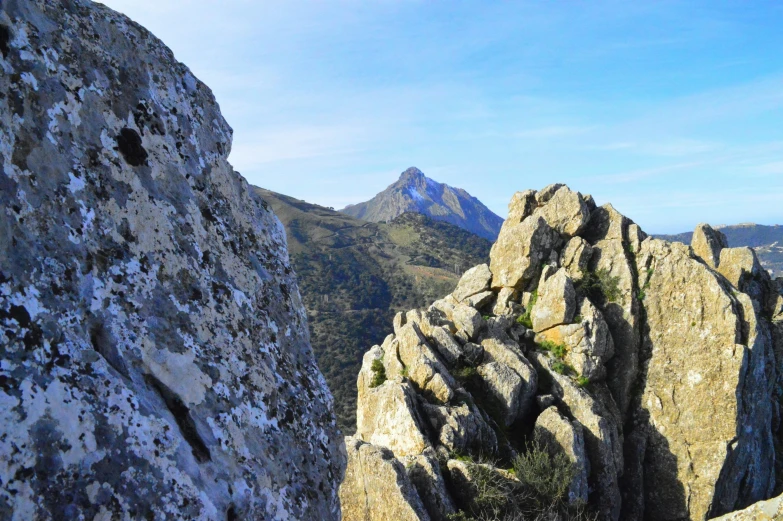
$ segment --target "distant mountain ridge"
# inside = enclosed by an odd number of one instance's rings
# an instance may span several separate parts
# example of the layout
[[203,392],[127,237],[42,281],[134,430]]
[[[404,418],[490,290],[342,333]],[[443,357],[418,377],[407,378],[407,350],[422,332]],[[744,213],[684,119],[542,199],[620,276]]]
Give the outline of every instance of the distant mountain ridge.
[[[713,227],[725,235],[730,247],[738,247],[745,246],[754,248],[763,267],[768,270],[773,277],[783,277],[783,225],[762,225],[751,223],[742,223],[735,225],[722,225]],[[685,232],[671,235],[655,235],[656,238],[690,244],[694,232]]]
[[461,188],[455,188],[428,178],[415,166],[404,171],[397,181],[368,201],[345,207],[340,212],[365,221],[380,222],[391,220],[406,212],[420,213],[433,219],[450,223],[485,238],[493,241],[497,238],[503,219],[492,212],[480,201]]

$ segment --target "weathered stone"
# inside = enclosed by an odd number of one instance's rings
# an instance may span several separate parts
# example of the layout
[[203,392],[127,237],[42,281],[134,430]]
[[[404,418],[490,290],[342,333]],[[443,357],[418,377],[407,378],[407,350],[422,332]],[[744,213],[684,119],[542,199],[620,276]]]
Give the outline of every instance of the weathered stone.
[[471,406],[465,403],[455,406],[441,406],[429,404],[424,405],[425,413],[432,427],[438,434],[438,441],[450,451],[463,454],[470,454],[486,456],[497,453],[498,443],[494,431],[488,426],[475,406]]
[[[748,337],[737,315],[738,301],[711,270],[691,256],[690,247],[648,238],[643,244],[638,261],[641,270],[649,270],[645,302],[647,330],[645,349],[649,354],[641,403],[646,423],[638,423],[635,430],[648,428],[643,472],[645,517],[664,520],[681,518],[704,519],[714,504],[713,514],[732,508],[736,500],[753,501],[771,485],[772,474],[770,421],[771,413],[764,367],[771,363],[768,338],[752,329]],[[744,314],[747,320],[754,312],[748,299]],[[741,345],[744,336],[749,344]]]
[[399,330],[406,322],[406,314],[402,312],[397,312],[394,317],[393,322],[393,329],[396,335]]
[[592,254],[592,248],[587,241],[580,237],[572,237],[566,244],[560,256],[560,265],[565,268],[573,281],[580,281],[583,277],[587,270],[589,261]]
[[520,397],[524,388],[524,383],[519,375],[506,365],[495,362],[486,362],[478,367],[478,372],[492,398],[498,405],[500,416],[494,419],[506,426],[510,425],[518,418]]
[[774,498],[764,501],[758,502],[742,510],[736,511],[730,513],[719,517],[713,518],[713,521],[778,521],[783,519],[783,494]]
[[467,364],[471,366],[475,366],[479,364],[483,359],[484,354],[484,350],[482,346],[471,342],[466,342],[462,347],[462,352],[464,359]]
[[512,301],[518,293],[512,288],[508,287],[503,287],[498,291],[495,305],[492,312],[496,315],[501,315],[514,313],[519,305]]
[[402,463],[395,458],[392,452],[381,447],[376,447],[357,438],[345,437],[345,444],[348,457],[348,467],[339,491],[343,521],[386,521],[390,520],[413,521],[427,521],[431,519],[423,504]]
[[568,493],[568,499],[570,503],[577,503],[586,504],[588,499],[588,486],[587,479],[589,468],[589,463],[586,457],[582,427],[577,421],[571,422],[558,412],[556,407],[549,407],[543,411],[536,421],[534,431],[534,440],[553,457],[559,454],[565,454],[574,466],[575,474],[571,482]]
[[61,2],[26,0],[0,4],[0,307],[2,374],[0,390],[0,519],[340,519],[337,491],[346,460],[334,419],[332,399],[312,356],[305,313],[279,221],[228,162],[232,133],[210,91],[161,42],[141,26],[100,4],[77,0]]
[[551,251],[560,245],[561,241],[560,235],[548,225],[542,217],[531,216],[520,223],[504,223],[499,236],[492,248],[490,255],[490,268],[493,274],[492,288],[510,287],[517,289],[524,289],[529,282],[538,278],[541,263],[549,258]]
[[648,237],[646,233],[642,231],[638,225],[634,223],[630,223],[628,227],[628,249],[632,254],[640,251],[641,247],[641,243]]
[[554,183],[549,185],[548,185],[541,190],[535,194],[536,202],[540,205],[546,204],[561,188],[565,187],[565,185],[561,183]]
[[448,364],[453,365],[457,364],[463,353],[462,346],[456,341],[446,327],[437,327],[433,329],[431,334],[432,342],[438,352]]
[[764,289],[760,281],[763,270],[753,249],[746,247],[740,247],[738,248],[725,248],[721,250],[718,271],[736,288],[745,293],[758,302],[764,302]]
[[[574,192],[564,185],[555,192],[553,196],[533,212],[533,218],[540,216],[555,230],[566,237],[570,237],[579,233],[588,222],[590,215],[590,210],[578,192]],[[543,189],[538,195],[544,193]]]
[[538,287],[538,298],[532,310],[531,315],[534,331],[539,332],[557,325],[572,323],[576,308],[576,292],[572,282],[565,269],[561,267],[557,272],[545,279],[546,273],[542,273],[542,277]]
[[562,344],[567,347],[566,360],[579,374],[593,381],[605,378],[605,364],[614,354],[614,344],[608,326],[604,320],[602,314],[586,297],[581,303],[578,314],[580,319],[578,323],[557,326],[542,332],[535,337],[538,342],[546,340],[558,344]]
[[409,323],[402,327],[396,338],[398,342],[398,357],[407,370],[408,377],[420,390],[430,393],[432,397],[442,403],[449,403],[453,397],[456,384],[446,368],[418,330],[418,326],[414,323]]
[[[550,358],[541,353],[533,353],[533,359],[541,371],[546,371],[549,387],[548,391],[554,395],[567,413],[582,425],[587,456],[590,464],[588,482],[591,492],[590,501],[598,510],[602,519],[618,520],[620,515],[621,499],[618,479],[623,470],[623,453],[621,427],[616,420],[617,414],[608,409],[604,401],[597,400],[584,389],[577,386],[571,379],[552,370]],[[611,401],[608,405],[615,407]],[[612,396],[607,394],[610,401]]]
[[[390,449],[397,457],[421,453],[429,444],[423,433],[423,426],[416,410],[416,394],[410,384],[395,379],[386,381],[377,387],[359,385],[359,394],[357,402],[357,429],[356,436],[360,439],[378,446]],[[364,376],[360,372],[360,380]]]
[[722,232],[715,230],[707,224],[701,222],[696,228],[692,237],[691,243],[694,253],[712,268],[717,269],[720,262],[720,254],[722,249],[728,247],[728,243],[725,236]]
[[[481,344],[484,350],[484,362],[497,363],[510,369],[515,375],[507,375],[505,370],[492,369],[479,367],[479,373],[483,378],[487,386],[493,390],[493,394],[497,397],[507,397],[502,402],[507,427],[518,419],[524,417],[529,411],[538,386],[538,379],[535,369],[518,348],[507,342],[500,341],[496,338],[485,338]],[[498,374],[504,376],[504,381],[491,382],[491,374]]]
[[506,222],[519,223],[531,215],[537,205],[535,190],[528,190],[521,192],[517,192],[513,195],[508,207],[508,216]]
[[492,275],[487,264],[480,264],[466,271],[460,279],[452,295],[456,301],[461,302],[473,295],[486,291],[490,286]]
[[495,297],[495,293],[492,291],[486,291],[473,295],[469,297],[464,302],[471,307],[478,310],[483,308],[489,304]]
[[627,241],[629,228],[633,223],[613,208],[609,203],[592,212],[590,221],[584,234],[593,247],[589,268],[593,273],[602,270],[617,283],[619,295],[616,299],[598,303],[604,318],[610,329],[615,349],[615,356],[607,362],[607,382],[624,419],[632,396],[631,389],[637,377],[639,369],[639,352],[641,340],[641,327],[639,303],[636,297],[637,291],[647,276],[646,272],[640,270],[638,284],[636,278],[636,271],[629,256],[629,250]]
[[457,303],[452,299],[445,298],[437,301],[433,303],[432,307],[442,312],[448,320],[452,322],[457,330],[464,332],[468,339],[474,339],[476,335],[482,327],[482,318],[480,313],[475,309],[465,304]]
[[441,472],[436,452],[428,448],[423,454],[413,457],[405,458],[406,473],[416,489],[422,502],[432,521],[448,521],[451,515],[455,513],[456,509],[447,489],[446,484]]

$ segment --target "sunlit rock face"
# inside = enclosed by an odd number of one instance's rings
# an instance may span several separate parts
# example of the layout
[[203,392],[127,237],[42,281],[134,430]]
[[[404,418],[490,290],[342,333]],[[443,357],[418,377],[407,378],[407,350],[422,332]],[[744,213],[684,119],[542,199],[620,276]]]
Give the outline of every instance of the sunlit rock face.
[[[367,351],[358,384],[358,418],[373,418],[372,431],[361,429],[346,442],[350,449],[360,442],[391,451],[384,460],[386,466],[428,453],[437,455],[442,476],[428,485],[419,481],[413,493],[402,472],[395,473],[399,490],[390,492],[390,505],[404,504],[410,511],[427,510],[418,519],[435,519],[438,509],[422,498],[439,496],[441,477],[453,505],[474,518],[510,519],[531,501],[522,501],[509,511],[496,500],[493,511],[477,500],[490,476],[503,490],[514,490],[524,473],[507,474],[517,455],[529,453],[531,438],[552,455],[563,454],[575,467],[565,500],[585,507],[600,520],[707,520],[771,497],[781,470],[781,425],[778,399],[783,363],[783,279],[771,280],[750,248],[727,248],[722,237],[703,224],[696,232],[693,247],[647,237],[636,224],[608,204],[597,208],[592,199],[557,183],[538,191],[517,192],[509,206],[509,214],[491,251],[490,263],[469,269],[453,293],[427,308],[398,314],[386,342]],[[344,510],[346,521],[367,519],[366,508]],[[764,503],[749,513],[776,511],[780,501]],[[348,474],[373,472],[351,459]],[[388,396],[405,396],[391,408]],[[768,519],[763,517],[729,517],[733,519]],[[346,484],[342,496],[354,494]],[[472,474],[485,477],[471,484]]]
[[337,435],[330,394],[312,356],[303,306],[289,262],[284,233],[275,215],[252,195],[245,180],[227,164],[232,135],[212,94],[162,43],[136,23],[100,5],[78,0],[57,2],[24,0],[0,3],[0,353],[0,417],[0,519],[339,519],[337,489],[345,467],[344,445]]

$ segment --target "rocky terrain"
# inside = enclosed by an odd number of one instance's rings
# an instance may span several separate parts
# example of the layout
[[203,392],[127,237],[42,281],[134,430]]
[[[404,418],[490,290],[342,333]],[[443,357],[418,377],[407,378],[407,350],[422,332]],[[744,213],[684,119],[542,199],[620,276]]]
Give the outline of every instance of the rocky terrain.
[[388,223],[370,223],[315,205],[263,189],[254,189],[270,206],[286,228],[289,251],[307,311],[312,343],[319,367],[325,376],[334,396],[338,424],[344,433],[353,433],[356,425],[356,381],[366,346],[381,342],[387,333],[388,325],[396,312],[425,305],[453,291],[462,272],[470,266],[488,261],[491,243],[458,227],[414,213],[404,213]]
[[608,204],[597,208],[592,199],[559,184],[515,194],[489,261],[464,273],[453,293],[426,307],[396,314],[389,336],[366,352],[357,382],[357,431],[345,440],[349,464],[340,492],[344,520],[482,520],[499,519],[704,520],[749,507],[725,519],[760,519],[779,508],[779,500],[759,503],[781,492],[781,376],[783,372],[783,279],[772,280],[750,247],[730,248],[723,234],[703,224],[696,229],[690,246],[652,238]]
[[232,134],[211,93],[158,39],[122,15],[88,1],[21,0],[0,3],[0,324],[0,416],[0,518],[11,520],[81,519],[212,520],[265,519],[340,519],[337,491],[345,466],[345,453],[338,435],[330,393],[315,363],[309,341],[305,313],[286,249],[284,230],[272,212],[227,162]]
[[[783,226],[779,225],[768,226],[749,223],[735,225],[714,227],[726,236],[728,247],[750,247],[754,249],[763,268],[767,270],[773,278],[783,276]],[[654,237],[689,244],[692,239],[693,231],[672,235],[659,235]]]
[[340,211],[355,218],[373,222],[383,222],[391,220],[406,212],[413,212],[423,214],[435,219],[453,224],[480,236],[493,241],[497,238],[503,220],[492,212],[477,199],[462,189],[451,187],[428,178],[418,168],[412,167],[403,172],[398,180],[369,201],[348,206]]

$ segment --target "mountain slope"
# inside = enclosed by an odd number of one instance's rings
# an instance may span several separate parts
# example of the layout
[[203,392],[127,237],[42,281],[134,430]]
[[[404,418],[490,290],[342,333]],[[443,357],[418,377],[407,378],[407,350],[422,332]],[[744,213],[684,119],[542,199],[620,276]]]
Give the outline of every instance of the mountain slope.
[[407,212],[413,212],[426,215],[436,220],[448,222],[490,240],[496,239],[503,221],[500,217],[493,213],[477,199],[462,189],[451,187],[428,178],[418,168],[412,167],[402,173],[398,181],[388,187],[369,201],[348,206],[339,211],[356,218],[374,222],[385,222]]
[[[735,225],[714,227],[726,236],[729,247],[740,247],[745,246],[754,248],[763,267],[769,271],[773,277],[783,277],[783,226],[779,225],[768,226],[749,223]],[[690,244],[694,232],[685,232],[680,234],[668,235],[656,235],[657,238]]]
[[387,333],[386,326],[397,310],[421,306],[452,291],[461,273],[470,266],[487,260],[491,244],[486,240],[450,224],[434,221],[420,214],[406,213],[387,223],[370,223],[312,204],[256,187],[255,192],[272,207],[286,229],[289,250],[308,315],[312,344],[320,367],[334,395],[338,422],[345,433],[355,429],[356,391],[355,384],[363,353],[375,343],[381,342]]

